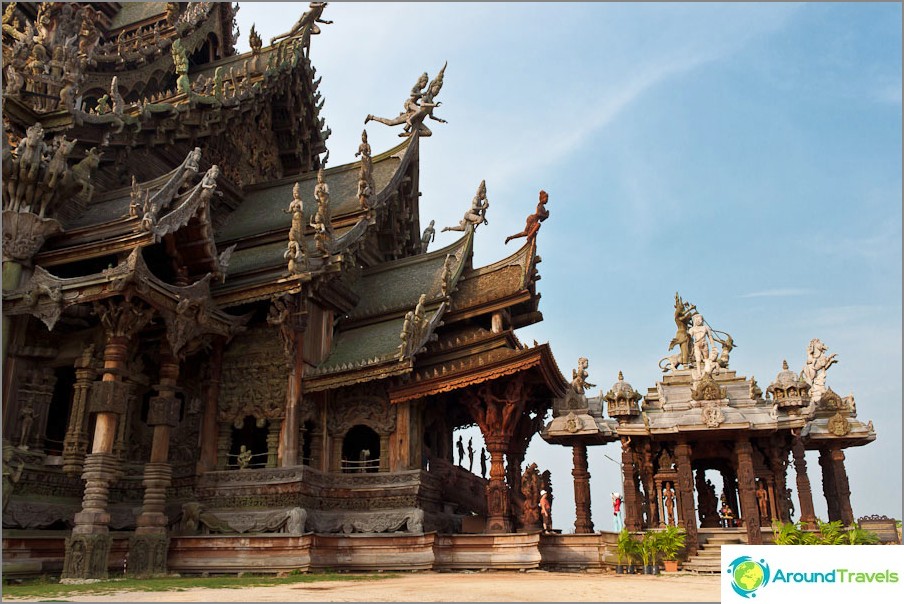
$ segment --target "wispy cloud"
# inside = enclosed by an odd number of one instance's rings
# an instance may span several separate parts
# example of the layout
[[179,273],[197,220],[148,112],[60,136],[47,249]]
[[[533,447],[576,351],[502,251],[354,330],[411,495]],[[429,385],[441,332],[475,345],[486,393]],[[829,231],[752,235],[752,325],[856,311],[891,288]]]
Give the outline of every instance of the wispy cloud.
[[815,294],[815,290],[804,288],[781,288],[777,289],[764,290],[743,294],[738,297],[742,298],[778,298],[803,296]]

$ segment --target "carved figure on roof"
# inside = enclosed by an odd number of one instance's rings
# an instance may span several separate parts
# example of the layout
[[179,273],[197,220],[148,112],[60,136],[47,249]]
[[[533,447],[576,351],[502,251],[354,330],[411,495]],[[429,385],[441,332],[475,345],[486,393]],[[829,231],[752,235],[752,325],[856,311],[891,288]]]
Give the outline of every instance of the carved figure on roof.
[[426,253],[430,243],[435,240],[435,220],[431,220],[429,224],[425,229],[422,235],[421,242],[421,252]]
[[249,45],[254,56],[260,54],[262,46],[262,40],[260,36],[255,27],[255,24],[252,24],[249,35]]
[[412,114],[407,115],[406,120],[406,125],[403,132],[399,134],[400,137],[411,136],[412,129],[416,129],[418,133],[421,137],[427,137],[432,136],[432,131],[423,123],[427,117],[440,123],[448,123],[444,119],[434,116],[433,112],[435,108],[440,106],[441,102],[434,102],[442,88],[446,63],[441,69],[437,75],[430,83],[421,98],[418,109]]
[[82,17],[78,35],[78,54],[80,58],[87,59],[93,51],[97,44],[100,38],[100,34],[95,24],[96,14],[92,7],[83,7]]
[[310,41],[310,36],[320,34],[321,30],[316,23],[327,24],[332,24],[332,21],[322,19],[322,14],[328,2],[311,2],[309,5],[310,10],[304,13],[287,33],[281,34],[271,39],[270,46],[274,45],[277,41],[295,37],[301,34],[304,47],[308,48]]
[[333,230],[331,222],[330,196],[329,187],[325,180],[323,167],[319,169],[317,176],[317,183],[314,189],[314,194],[318,207],[317,211],[320,217],[320,221],[325,227],[331,237]]
[[187,52],[180,38],[176,38],[171,45],[171,53],[174,64],[175,72],[177,75],[177,91],[181,93],[190,94],[191,90],[191,83],[188,74],[189,66]]
[[540,223],[549,217],[549,212],[545,207],[548,200],[548,194],[542,189],[539,194],[539,201],[535,212],[527,217],[525,228],[523,231],[507,237],[504,244],[515,238],[526,237],[528,243],[535,239],[541,225]]
[[589,363],[588,359],[584,357],[580,357],[578,360],[578,367],[572,371],[573,377],[571,384],[572,390],[579,395],[585,395],[585,388],[592,388],[596,385],[585,381],[589,374],[587,370]]
[[77,139],[69,141],[62,135],[58,140],[58,145],[53,157],[48,165],[45,177],[45,182],[46,190],[42,198],[39,213],[39,217],[44,217],[49,205],[55,194],[58,186],[62,181],[68,169],[67,158],[73,149]]
[[690,358],[690,337],[688,334],[688,330],[691,324],[691,317],[695,314],[696,306],[682,300],[676,291],[675,298],[675,312],[674,317],[677,328],[676,336],[671,342],[668,350],[672,350],[676,345],[679,346],[679,356],[676,363],[673,363],[675,370],[680,366],[685,367],[689,364]]
[[401,344],[400,345],[399,360],[402,361],[409,353],[409,349],[414,336],[413,329],[413,319],[414,315],[413,311],[408,311],[404,317],[402,329],[400,335]]
[[421,137],[428,137],[432,135],[432,131],[422,122],[428,117],[441,123],[447,123],[446,121],[433,115],[433,110],[442,104],[434,101],[443,86],[445,64],[435,79],[428,84],[428,76],[426,72],[421,75],[411,91],[409,97],[403,105],[403,111],[396,117],[391,119],[379,117],[369,114],[365,117],[365,124],[372,120],[391,126],[405,124],[405,128],[399,136],[406,137],[417,131]]
[[367,140],[367,133],[365,129],[362,133],[362,142],[359,146],[358,150],[355,154],[355,157],[361,156],[361,162],[359,174],[357,195],[362,209],[368,209],[368,199],[375,193],[375,185],[373,177],[373,167],[371,153],[371,148]]
[[827,346],[820,339],[815,338],[810,341],[807,351],[807,359],[806,364],[801,373],[801,378],[811,386],[810,395],[812,401],[819,402],[826,390],[826,375],[827,369],[837,362],[835,353],[826,356]]
[[296,182],[292,190],[293,198],[288,207],[288,209],[283,211],[292,215],[292,221],[289,235],[291,240],[302,243],[304,239],[304,228],[305,224],[303,203],[300,192],[300,183]]
[[488,224],[485,214],[490,204],[486,196],[486,187],[485,180],[482,180],[472,201],[471,207],[465,214],[459,225],[452,227],[444,227],[441,232],[452,231],[464,231],[470,227],[474,229],[481,224]]
[[41,122],[37,122],[27,129],[25,138],[20,141],[17,150],[18,178],[12,179],[6,184],[10,200],[10,207],[11,211],[32,211],[33,199],[37,179],[40,173],[43,157],[47,149],[44,139],[44,131]]
[[170,27],[174,27],[178,21],[180,13],[180,6],[178,2],[167,2],[165,8],[165,18],[167,23]]
[[311,226],[314,231],[314,236],[315,246],[319,254],[325,256],[330,254],[330,245],[332,238],[326,223],[323,220],[321,212],[318,209],[311,221]]
[[693,341],[693,353],[695,366],[699,368],[703,366],[705,361],[710,358],[710,351],[714,344],[714,337],[712,331],[709,325],[705,324],[703,316],[698,313],[692,316],[692,325],[688,332]]
[[118,87],[118,76],[113,76],[111,83],[110,91],[111,107],[112,113],[117,116],[122,116],[124,109],[124,102]]
[[6,85],[3,93],[8,96],[15,96],[19,94],[25,82],[24,78],[12,63],[7,66],[5,73]]
[[457,257],[452,254],[447,254],[446,258],[445,258],[441,275],[441,295],[444,297],[448,297],[451,292],[453,275],[453,268]]

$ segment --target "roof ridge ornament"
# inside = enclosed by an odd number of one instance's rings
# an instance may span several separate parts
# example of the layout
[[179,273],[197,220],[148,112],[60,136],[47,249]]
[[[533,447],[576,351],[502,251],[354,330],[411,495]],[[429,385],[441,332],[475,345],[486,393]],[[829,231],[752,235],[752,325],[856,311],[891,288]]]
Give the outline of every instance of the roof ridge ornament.
[[405,124],[403,132],[399,133],[399,137],[411,137],[415,132],[421,137],[427,137],[432,136],[432,131],[424,124],[424,120],[428,117],[443,124],[448,122],[433,115],[433,110],[442,103],[434,100],[443,87],[444,72],[448,62],[446,62],[433,80],[428,82],[428,76],[427,72],[422,73],[412,88],[409,97],[403,104],[403,111],[395,118],[384,118],[368,114],[365,119],[365,124],[372,120],[390,126]]
[[474,231],[481,224],[489,224],[485,216],[490,204],[486,196],[486,185],[485,180],[482,180],[472,201],[471,207],[465,214],[463,218],[457,226],[451,227],[444,227],[441,232],[452,231],[466,231],[470,226]]
[[308,5],[310,10],[304,12],[301,16],[288,32],[276,36],[270,40],[271,47],[278,41],[282,40],[286,41],[296,38],[301,38],[301,44],[306,52],[305,57],[309,57],[310,39],[311,35],[321,34],[321,30],[316,23],[327,24],[332,24],[334,21],[322,19],[322,15],[324,10],[328,4],[327,2],[312,2]]
[[544,207],[548,201],[548,193],[544,190],[539,191],[539,200],[535,212],[526,218],[526,224],[524,230],[513,235],[508,236],[505,240],[506,245],[510,240],[526,236],[528,244],[534,241],[540,228],[542,222],[549,217],[549,211]]

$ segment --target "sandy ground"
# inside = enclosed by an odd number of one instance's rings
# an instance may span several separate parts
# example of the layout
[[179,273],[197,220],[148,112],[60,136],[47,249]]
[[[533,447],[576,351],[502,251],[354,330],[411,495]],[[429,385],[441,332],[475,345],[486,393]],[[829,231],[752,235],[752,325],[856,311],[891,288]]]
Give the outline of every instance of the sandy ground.
[[555,601],[633,602],[644,601],[707,602],[720,600],[720,577],[710,575],[678,574],[654,576],[529,571],[525,573],[513,572],[451,573],[419,572],[381,580],[325,582],[235,589],[191,589],[183,591],[151,592],[119,592],[106,595],[91,595],[60,597],[56,601],[137,602],[303,602],[319,601],[342,602],[363,602],[460,601],[464,602]]

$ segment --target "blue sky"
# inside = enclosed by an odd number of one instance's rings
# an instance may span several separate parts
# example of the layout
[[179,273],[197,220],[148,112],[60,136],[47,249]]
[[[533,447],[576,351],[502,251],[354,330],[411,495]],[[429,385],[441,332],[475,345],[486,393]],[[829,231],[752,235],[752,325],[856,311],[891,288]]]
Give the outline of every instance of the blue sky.
[[[580,355],[590,358],[590,380],[606,391],[620,371],[643,394],[662,376],[657,366],[674,334],[672,307],[675,291],[695,304],[714,328],[731,333],[737,344],[730,365],[739,375],[754,376],[765,391],[786,358],[793,370],[803,367],[808,340],[819,336],[840,361],[828,372],[828,384],[841,395],[854,392],[861,420],[873,419],[879,438],[870,446],[846,450],[854,513],[902,517],[902,107],[901,4],[738,4],[484,3],[330,3],[323,17],[336,21],[312,40],[311,58],[322,79],[331,166],[352,162],[367,113],[394,118],[418,76],[449,62],[436,114],[449,124],[429,123],[435,135],[421,143],[421,222],[435,219],[438,227],[458,223],[481,179],[486,179],[490,210],[475,242],[475,265],[487,264],[512,252],[504,237],[521,230],[541,188],[549,192],[550,216],[539,233],[543,323],[518,331],[523,341],[549,342],[566,377]],[[553,524],[569,532],[574,520],[570,451],[534,438],[526,459],[552,471],[556,495]],[[621,489],[616,445],[589,449],[595,528],[611,530],[608,492]],[[308,4],[245,3],[238,14],[244,52],[252,22],[266,42],[295,22]],[[373,123],[366,128],[375,154],[398,144],[397,129]],[[826,517],[817,458],[807,455],[817,514]],[[454,233],[437,234],[436,247],[450,243]]]

